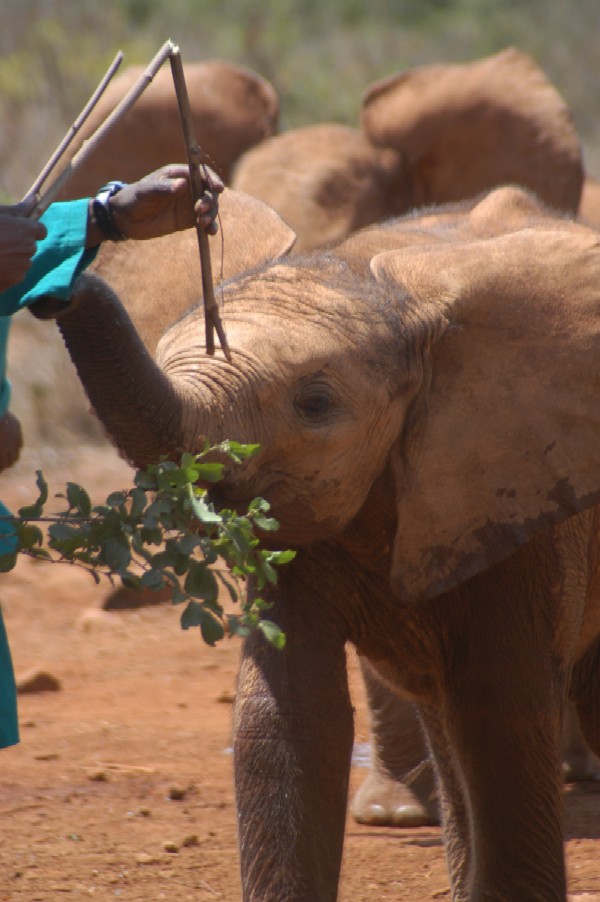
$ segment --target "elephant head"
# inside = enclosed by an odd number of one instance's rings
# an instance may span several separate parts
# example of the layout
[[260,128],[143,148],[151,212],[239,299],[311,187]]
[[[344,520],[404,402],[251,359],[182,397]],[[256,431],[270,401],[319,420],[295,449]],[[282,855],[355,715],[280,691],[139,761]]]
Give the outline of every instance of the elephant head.
[[[328,252],[289,258],[294,234],[268,207],[235,192],[224,193],[222,206],[225,253],[218,293],[233,359],[204,354],[195,261],[186,235],[118,248],[124,275],[113,280],[113,288],[97,276],[82,277],[70,306],[59,317],[59,325],[95,410],[120,449],[137,464],[227,438],[260,443],[261,453],[228,475],[221,486],[223,501],[235,507],[260,494],[269,500],[282,527],[277,541],[300,546],[341,535],[356,526],[378,480],[388,479],[384,515],[390,519],[391,585],[400,598],[415,599],[437,595],[508,555],[539,530],[600,500],[597,454],[599,377],[598,338],[600,239],[594,231],[544,210],[527,193],[502,188],[477,202],[364,230]],[[128,291],[142,297],[149,307],[176,295],[179,310],[195,304],[159,341],[154,361],[135,332],[118,297],[127,303]]]
[[580,143],[564,100],[531,58],[513,48],[468,64],[444,64],[414,68],[372,84],[364,94],[362,106],[362,128],[375,145],[396,148],[402,152],[412,176],[414,206],[460,201],[496,185],[514,183],[533,190],[547,205],[572,212],[577,211],[583,178]]
[[[243,152],[276,132],[279,112],[279,102],[275,90],[266,79],[244,67],[223,60],[208,60],[185,65],[185,75],[189,96],[192,125],[206,162],[216,170],[225,182],[229,181],[233,165]],[[91,152],[84,167],[75,171],[60,196],[60,200],[94,195],[110,178],[133,182],[161,166],[186,158],[178,105],[170,69],[162,68],[141,96]],[[89,137],[119,103],[143,73],[143,67],[131,66],[111,83],[82,130],[82,141]]]

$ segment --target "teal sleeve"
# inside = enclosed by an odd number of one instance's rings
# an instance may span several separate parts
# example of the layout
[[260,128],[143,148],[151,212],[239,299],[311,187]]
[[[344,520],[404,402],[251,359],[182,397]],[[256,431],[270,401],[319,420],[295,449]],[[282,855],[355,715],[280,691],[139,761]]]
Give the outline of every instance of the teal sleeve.
[[6,375],[7,361],[6,357],[7,353],[7,340],[11,321],[10,317],[0,317],[0,417],[4,416],[9,406],[10,396],[10,385]]
[[0,610],[0,749],[19,743],[19,736],[17,706],[17,695],[13,668],[10,651],[1,609]]
[[48,231],[46,238],[39,243],[25,280],[0,294],[0,316],[9,316],[44,296],[50,296],[68,300],[71,295],[75,279],[95,258],[98,248],[85,249],[89,199],[71,201],[52,204],[41,218]]

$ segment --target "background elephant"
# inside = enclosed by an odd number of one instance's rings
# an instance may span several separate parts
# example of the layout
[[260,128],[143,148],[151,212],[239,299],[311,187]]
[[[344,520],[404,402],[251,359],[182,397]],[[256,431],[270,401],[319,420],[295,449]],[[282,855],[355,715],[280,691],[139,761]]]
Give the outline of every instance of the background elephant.
[[[266,79],[244,67],[223,60],[209,60],[184,66],[194,130],[207,162],[217,171],[224,181],[229,181],[233,164],[244,151],[276,132],[280,105],[274,89]],[[111,179],[134,181],[163,165],[185,159],[185,147],[170,67],[166,65],[158,73],[139,99],[98,145],[83,166],[75,172],[61,194],[61,199],[94,195],[101,186]],[[82,140],[88,137],[117,105],[145,70],[140,66],[131,66],[112,81],[82,131]]]
[[568,108],[556,89],[530,57],[513,48],[471,63],[421,66],[390,77],[369,86],[363,98],[361,117],[364,132],[375,145],[398,148],[404,155],[412,174],[413,205],[417,207],[463,200],[501,183],[519,184],[535,192],[541,200],[553,207],[573,212],[577,211],[583,179],[580,143]]
[[231,186],[257,197],[276,209],[298,235],[295,251],[300,252],[340,240],[356,229],[422,206],[464,200],[500,184],[515,183],[534,191],[547,204],[569,212],[577,211],[583,175],[580,145],[567,105],[534,61],[512,48],[473,63],[422,66],[370,85],[362,99],[362,132],[333,124],[315,125],[276,135],[243,155],[235,168]]
[[232,186],[266,202],[277,211],[296,233],[295,252],[301,252],[339,241],[359,228],[404,212],[411,206],[410,177],[401,153],[390,148],[377,148],[357,129],[332,123],[324,123],[291,130],[266,140],[244,154],[234,171]]
[[[575,701],[586,740],[600,752],[598,547],[600,476],[597,457],[598,335],[600,245],[595,231],[544,211],[526,194],[506,188],[464,208],[366,229],[327,253],[287,259],[293,236],[288,226],[253,201],[244,221],[244,198],[234,199],[235,229],[246,238],[220,291],[233,360],[203,355],[201,315],[194,309],[164,334],[151,360],[112,288],[97,276],[82,277],[70,306],[58,316],[60,328],[96,411],[117,444],[137,465],[228,436],[261,444],[258,456],[228,471],[214,502],[240,507],[257,494],[268,498],[282,526],[276,541],[299,551],[268,595],[272,617],[289,637],[281,653],[253,634],[244,646],[234,718],[234,747],[244,898],[335,900],[342,848],[352,739],[352,714],[345,671],[345,643],[352,642],[386,684],[419,704],[439,779],[452,896],[457,900],[566,898],[562,844],[560,732],[567,695]],[[128,288],[152,297],[157,269],[172,272],[171,292],[178,292],[186,259],[172,235],[151,248],[155,267]],[[139,262],[151,250],[130,245],[119,249]],[[222,220],[227,235],[231,194],[223,195]],[[274,262],[265,264],[264,235]]]
[[581,199],[579,209],[579,216],[588,223],[600,228],[600,182],[592,177],[588,175],[584,181]]

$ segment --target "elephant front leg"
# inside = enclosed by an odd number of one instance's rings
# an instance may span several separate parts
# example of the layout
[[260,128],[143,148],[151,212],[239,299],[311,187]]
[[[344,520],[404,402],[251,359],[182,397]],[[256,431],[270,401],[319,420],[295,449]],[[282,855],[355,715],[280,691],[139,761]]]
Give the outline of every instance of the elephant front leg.
[[280,652],[268,644],[261,635],[254,634],[245,642],[234,715],[234,762],[243,894],[244,902],[332,902],[336,899],[342,853],[353,737],[352,709],[348,692],[344,640],[334,641],[322,621],[311,625],[306,609],[296,610],[291,617],[277,617],[287,636],[286,648]]

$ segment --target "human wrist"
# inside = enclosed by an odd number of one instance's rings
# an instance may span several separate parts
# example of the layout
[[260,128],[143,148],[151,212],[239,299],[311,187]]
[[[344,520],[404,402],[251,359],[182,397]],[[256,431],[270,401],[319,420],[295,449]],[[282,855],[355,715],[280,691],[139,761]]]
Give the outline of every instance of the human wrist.
[[122,229],[122,224],[117,205],[113,205],[111,201],[126,185],[122,182],[112,181],[101,188],[91,201],[89,223],[92,232],[98,243],[104,240],[120,241],[126,240],[127,236]]

